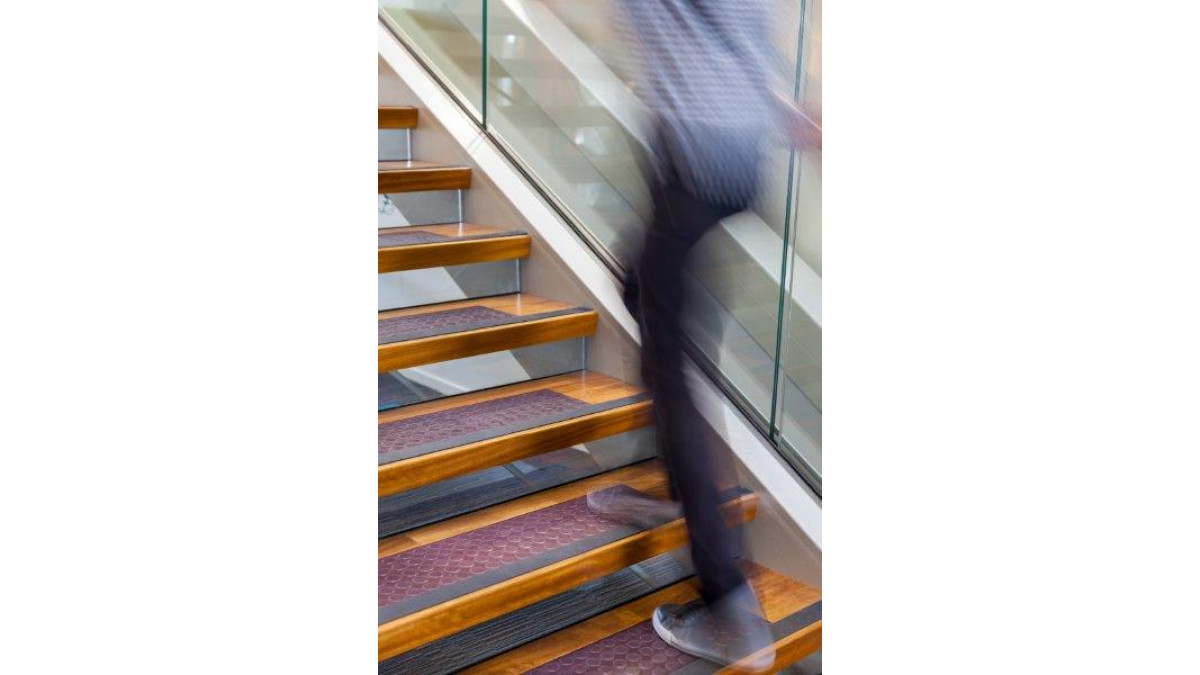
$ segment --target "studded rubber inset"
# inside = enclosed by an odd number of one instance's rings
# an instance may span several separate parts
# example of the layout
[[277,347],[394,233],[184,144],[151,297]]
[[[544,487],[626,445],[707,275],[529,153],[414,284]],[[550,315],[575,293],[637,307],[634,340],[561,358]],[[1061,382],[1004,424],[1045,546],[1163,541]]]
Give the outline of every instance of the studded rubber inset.
[[382,248],[429,243],[442,242],[452,238],[442,234],[422,231],[415,231],[411,232],[399,232],[378,234],[378,247]]
[[539,418],[544,416],[587,407],[588,403],[550,390],[539,390],[417,416],[380,425],[378,429],[378,449],[380,455],[395,452],[437,441],[441,441]]
[[696,661],[694,657],[674,649],[662,641],[656,634],[650,621],[645,621],[528,671],[527,675],[574,675],[581,673],[596,675],[668,675]]
[[387,319],[378,321],[378,338],[380,344],[402,341],[417,335],[424,335],[432,331],[439,333],[452,333],[457,328],[488,322],[502,323],[512,319],[512,315],[486,307],[478,306],[471,306],[442,311]]
[[620,525],[594,515],[588,510],[585,496],[516,517],[378,560],[378,605],[382,607],[533,556],[562,547],[594,535],[614,529]]

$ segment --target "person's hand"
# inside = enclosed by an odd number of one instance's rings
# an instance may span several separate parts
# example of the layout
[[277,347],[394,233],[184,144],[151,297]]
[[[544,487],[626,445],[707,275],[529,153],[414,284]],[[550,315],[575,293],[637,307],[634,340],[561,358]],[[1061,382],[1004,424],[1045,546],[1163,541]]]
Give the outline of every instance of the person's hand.
[[818,152],[822,152],[822,128],[819,122],[801,112],[804,116],[799,129],[793,134],[793,142],[800,150],[814,150]]
[[819,116],[814,116],[807,113],[793,102],[781,98],[780,103],[783,110],[783,119],[784,131],[794,147],[801,150],[810,150],[820,152],[822,148],[822,129]]
[[794,146],[801,150],[811,150],[819,152],[822,150],[822,128],[819,122],[796,107],[796,114],[790,126],[789,135]]

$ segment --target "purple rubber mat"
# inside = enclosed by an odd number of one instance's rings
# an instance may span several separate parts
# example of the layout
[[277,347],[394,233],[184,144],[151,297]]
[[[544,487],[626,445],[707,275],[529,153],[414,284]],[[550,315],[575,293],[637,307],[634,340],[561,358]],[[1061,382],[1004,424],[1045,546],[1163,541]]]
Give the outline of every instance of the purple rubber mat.
[[497,399],[489,400],[457,408],[440,411],[383,424],[378,427],[378,451],[381,455],[400,451],[429,443],[455,438],[538,418],[553,414],[587,407],[588,403],[550,390],[538,390]]
[[674,649],[658,638],[650,621],[645,621],[530,670],[527,674],[548,675],[574,675],[579,673],[619,675],[666,675],[682,668],[698,659]]
[[402,232],[378,234],[378,246],[381,248],[439,242],[445,241],[452,238],[445,235],[422,231],[415,231],[411,232]]
[[505,322],[512,319],[513,315],[482,306],[470,306],[443,311],[379,320],[378,325],[379,344],[407,340],[419,335],[449,333],[456,332],[454,329],[486,322]]
[[378,560],[378,605],[383,607],[540,554],[570,545],[592,536],[619,528],[619,524],[594,515],[588,510],[585,496],[390,556]]

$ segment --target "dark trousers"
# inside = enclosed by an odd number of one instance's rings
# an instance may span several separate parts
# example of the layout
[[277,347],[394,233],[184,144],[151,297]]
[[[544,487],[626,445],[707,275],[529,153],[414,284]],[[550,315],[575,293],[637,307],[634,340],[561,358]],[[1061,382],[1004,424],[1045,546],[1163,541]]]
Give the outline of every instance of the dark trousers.
[[692,557],[705,599],[710,603],[746,581],[734,561],[738,546],[737,534],[726,526],[720,512],[720,489],[717,482],[727,461],[724,448],[717,447],[704,424],[685,383],[682,368],[683,351],[681,317],[684,310],[684,273],[689,250],[722,219],[745,209],[714,205],[692,195],[672,177],[654,188],[654,220],[645,235],[634,277],[626,281],[626,300],[640,322],[642,343],[641,359],[643,379],[653,397],[659,452],[667,465],[673,497],[680,501],[688,526]]

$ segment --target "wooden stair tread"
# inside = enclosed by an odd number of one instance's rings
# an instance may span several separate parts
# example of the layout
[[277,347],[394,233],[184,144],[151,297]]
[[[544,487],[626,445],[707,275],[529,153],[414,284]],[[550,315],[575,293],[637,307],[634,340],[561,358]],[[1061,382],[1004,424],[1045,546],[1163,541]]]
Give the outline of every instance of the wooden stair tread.
[[592,490],[622,483],[644,491],[653,492],[666,486],[667,477],[656,461],[650,460],[631,465],[596,476],[492,506],[380,540],[378,547],[378,558],[388,556],[486,526],[510,518],[585,495]]
[[[695,579],[689,579],[675,584],[487,660],[461,672],[474,675],[490,674],[499,675],[522,673],[563,658],[590,647],[588,654],[592,659],[603,659],[607,656],[629,657],[622,651],[630,646],[617,634],[634,631],[644,632],[655,608],[664,603],[687,603],[698,597]],[[814,606],[821,598],[820,591],[784,575],[749,561],[743,561],[742,566],[762,605],[765,618],[774,625],[777,633],[776,649],[780,656],[768,672],[773,672],[797,661],[816,649],[794,650],[788,648],[791,636],[802,631],[813,631],[820,620],[818,608]],[[735,669],[722,669],[712,663],[710,672],[741,672]],[[660,642],[654,646],[659,649],[671,649]],[[565,660],[558,665],[568,666]],[[688,664],[690,673],[694,665]]]
[[379,443],[378,496],[385,497],[428,484],[621,433],[652,424],[651,404],[643,389],[597,373],[580,371],[407,406],[379,413]]
[[428,162],[411,160],[378,161],[378,190],[380,194],[389,193],[434,190],[468,189],[471,183],[471,171],[470,167],[446,165]]
[[379,327],[378,366],[380,372],[583,336],[594,334],[598,317],[593,310],[524,294],[509,295],[460,301],[380,312],[378,316]]
[[417,127],[418,117],[418,109],[410,106],[378,106],[378,129],[411,129]]
[[[666,492],[665,475],[641,464],[405,533],[393,542],[390,538],[380,543],[380,590],[379,661],[386,659],[531,604],[686,544],[686,531],[682,519],[643,532],[603,520],[587,512],[585,496],[589,490],[623,484],[661,497]],[[733,523],[754,518],[758,499],[747,492],[726,502],[726,515]]]
[[379,273],[522,258],[529,256],[531,240],[529,235],[516,230],[472,224],[444,224],[438,225],[407,226],[379,229]]

